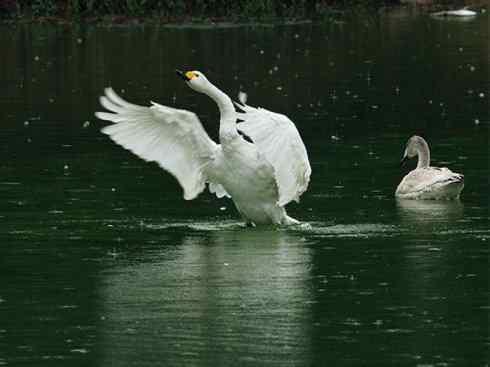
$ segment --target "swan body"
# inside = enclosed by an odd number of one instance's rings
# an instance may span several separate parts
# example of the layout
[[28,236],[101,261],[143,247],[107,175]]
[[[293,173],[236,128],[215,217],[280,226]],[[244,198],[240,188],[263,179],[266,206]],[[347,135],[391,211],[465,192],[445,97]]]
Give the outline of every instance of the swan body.
[[445,16],[466,17],[473,17],[477,15],[477,12],[464,8],[456,10],[447,10],[438,12],[431,14],[434,16]]
[[198,196],[206,187],[219,198],[230,197],[247,225],[270,224],[294,224],[299,222],[286,214],[285,205],[293,200],[299,201],[299,197],[307,188],[311,172],[308,156],[302,140],[293,122],[283,115],[245,105],[240,105],[241,112],[237,112],[231,99],[211,83],[198,70],[185,73],[177,72],[192,89],[207,95],[216,102],[220,111],[219,145],[210,139],[196,115],[191,112],[154,103],[149,107],[138,106],[125,101],[110,88],[105,88],[105,95],[100,98],[101,105],[111,112],[96,112],[96,118],[113,122],[101,130],[115,142],[145,160],[157,162],[163,169],[174,175],[183,188],[184,199],[191,200]]
[[453,172],[447,168],[430,167],[430,153],[428,144],[422,137],[416,136],[412,136],[407,143],[402,162],[409,158],[418,156],[418,166],[404,177],[398,186],[395,193],[396,197],[404,199],[441,200],[445,200],[458,199],[464,186],[464,175]]

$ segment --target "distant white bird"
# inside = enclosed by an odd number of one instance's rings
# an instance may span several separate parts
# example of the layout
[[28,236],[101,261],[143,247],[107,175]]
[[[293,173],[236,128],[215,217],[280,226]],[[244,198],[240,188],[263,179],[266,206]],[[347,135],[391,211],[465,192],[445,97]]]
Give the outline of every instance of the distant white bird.
[[412,136],[407,143],[403,158],[402,163],[408,159],[413,157],[418,156],[418,162],[417,167],[405,176],[397,187],[395,195],[399,198],[408,199],[458,199],[464,186],[464,175],[455,173],[446,168],[442,168],[430,167],[430,153],[428,144],[421,136]]
[[286,214],[285,205],[293,200],[298,201],[300,196],[308,187],[311,171],[306,149],[294,123],[284,115],[246,105],[240,106],[241,112],[237,112],[230,98],[215,86],[200,71],[176,72],[195,91],[206,94],[217,103],[220,112],[219,145],[209,138],[195,113],[153,103],[149,108],[127,103],[110,88],[105,88],[105,96],[100,97],[100,104],[111,112],[96,112],[96,118],[115,122],[101,130],[115,142],[147,161],[153,161],[176,177],[183,189],[185,200],[195,199],[209,184],[209,190],[218,197],[230,197],[247,225],[268,224],[295,224],[299,222]]
[[446,16],[465,17],[473,17],[477,15],[477,12],[470,10],[465,7],[464,8],[456,10],[446,10],[433,13],[431,14],[434,16]]

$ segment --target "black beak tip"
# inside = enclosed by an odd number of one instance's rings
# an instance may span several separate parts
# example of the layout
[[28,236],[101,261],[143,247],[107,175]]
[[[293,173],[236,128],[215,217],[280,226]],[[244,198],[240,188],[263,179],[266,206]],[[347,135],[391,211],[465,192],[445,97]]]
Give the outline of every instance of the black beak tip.
[[178,76],[184,80],[184,81],[188,81],[188,79],[184,73],[185,72],[183,72],[180,70],[176,69],[175,71],[177,75]]

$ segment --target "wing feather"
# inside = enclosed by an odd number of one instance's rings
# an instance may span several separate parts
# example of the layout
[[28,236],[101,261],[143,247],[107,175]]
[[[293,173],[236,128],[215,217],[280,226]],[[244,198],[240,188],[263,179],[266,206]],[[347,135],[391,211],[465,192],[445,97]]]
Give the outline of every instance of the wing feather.
[[126,101],[116,94],[112,88],[105,88],[105,95],[100,98],[101,106],[112,112],[96,112],[96,117],[115,123],[104,127],[101,131],[106,134],[116,143],[131,151],[144,160],[157,162],[164,169],[174,175],[184,190],[184,198],[190,200],[196,197],[205,187],[207,180],[207,167],[212,160],[219,146],[211,140],[202,126],[197,116],[191,112],[157,104],[152,102],[152,106],[146,107],[135,105]]
[[236,104],[243,112],[238,112],[238,119],[243,121],[238,123],[238,128],[251,138],[256,145],[259,151],[269,162],[274,168],[276,180],[279,188],[279,205],[285,205],[293,200],[298,201],[302,193],[306,191],[310,180],[311,170],[306,149],[299,133],[294,124],[287,116],[269,111],[262,108],[256,108],[243,104]]
[[402,180],[397,189],[397,194],[405,194],[429,191],[435,187],[443,185],[447,185],[453,183],[462,182],[465,177],[461,174],[455,173],[445,167],[440,168],[436,167],[429,167],[427,168],[415,169],[405,176]]

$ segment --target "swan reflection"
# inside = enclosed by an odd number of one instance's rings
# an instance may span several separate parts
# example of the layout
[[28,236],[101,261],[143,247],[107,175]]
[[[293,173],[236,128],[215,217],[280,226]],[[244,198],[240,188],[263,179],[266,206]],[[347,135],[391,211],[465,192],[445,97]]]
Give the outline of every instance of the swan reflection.
[[416,200],[410,200],[398,199],[396,202],[399,216],[403,222],[415,224],[423,226],[426,225],[431,225],[435,223],[445,223],[457,221],[458,219],[462,218],[464,210],[464,206],[459,200],[453,201],[438,201]]
[[212,232],[192,231],[187,230],[174,246],[162,244],[160,253],[150,251],[135,264],[122,264],[106,274],[102,279],[101,296],[104,322],[102,326],[104,358],[116,365],[130,365],[137,362],[142,350],[147,348],[162,365],[169,363],[186,364],[198,360],[220,365],[233,364],[242,361],[235,356],[261,358],[299,359],[309,354],[312,292],[309,284],[311,259],[310,251],[301,238],[276,229],[235,229]]

